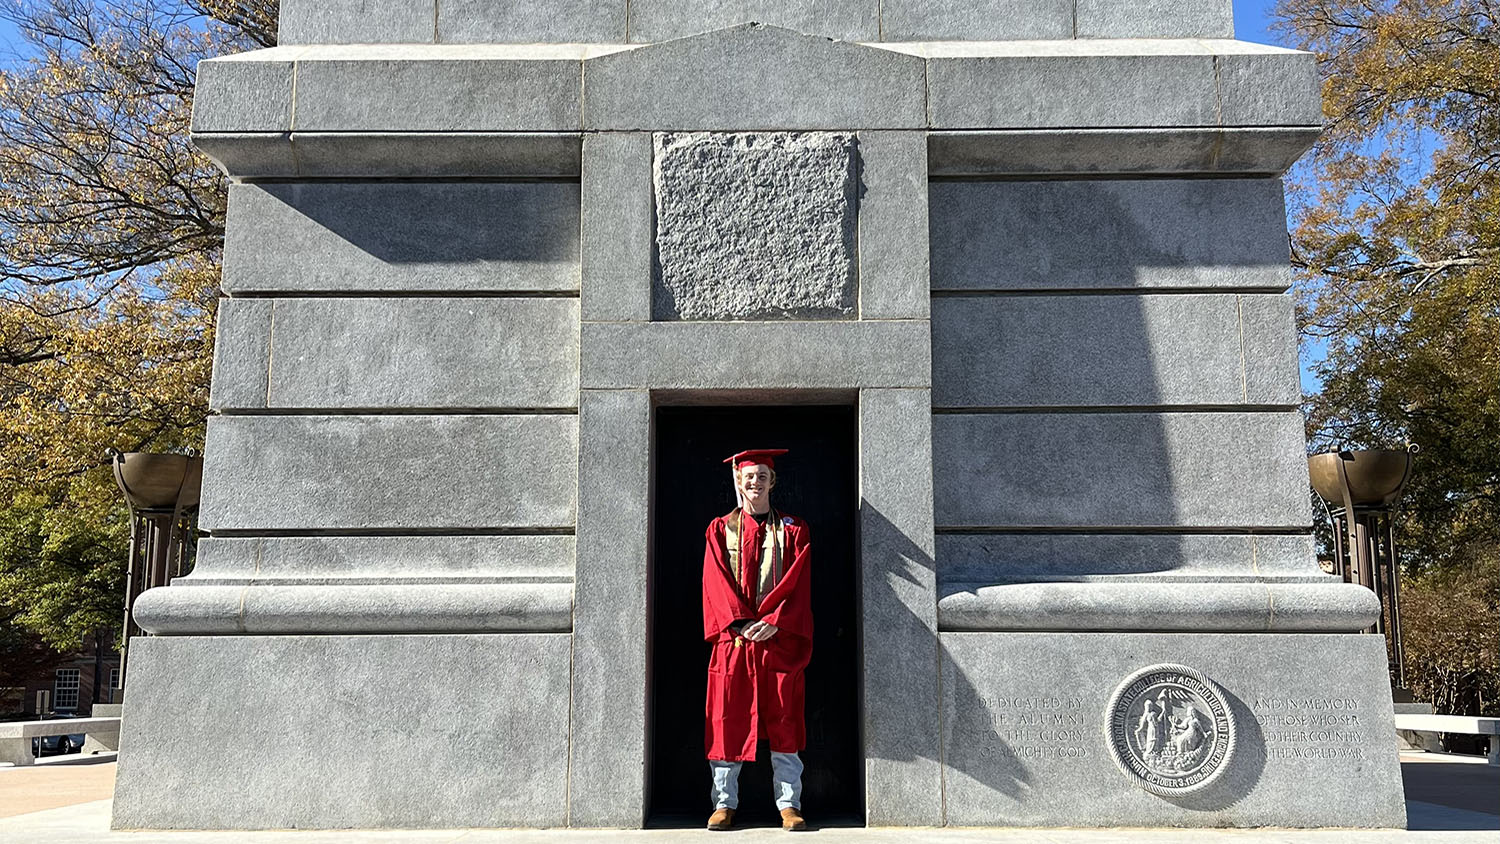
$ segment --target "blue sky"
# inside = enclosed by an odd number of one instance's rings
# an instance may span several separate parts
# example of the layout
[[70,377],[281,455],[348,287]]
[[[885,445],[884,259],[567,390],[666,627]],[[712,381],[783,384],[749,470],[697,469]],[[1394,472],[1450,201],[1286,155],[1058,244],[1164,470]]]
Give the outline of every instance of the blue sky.
[[1236,39],[1268,44],[1277,43],[1267,31],[1271,11],[1274,5],[1274,0],[1234,0],[1234,18]]

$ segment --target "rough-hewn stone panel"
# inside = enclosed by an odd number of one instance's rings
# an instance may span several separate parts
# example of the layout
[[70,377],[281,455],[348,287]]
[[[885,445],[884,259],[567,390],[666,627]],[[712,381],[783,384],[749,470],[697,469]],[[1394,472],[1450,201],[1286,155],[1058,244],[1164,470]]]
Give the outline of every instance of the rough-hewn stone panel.
[[852,314],[855,302],[856,183],[854,179],[854,138],[849,134],[815,133],[727,134],[721,133],[658,134],[654,170],[656,194],[658,275],[653,293],[653,312],[656,319],[758,319],[782,317],[838,317]]

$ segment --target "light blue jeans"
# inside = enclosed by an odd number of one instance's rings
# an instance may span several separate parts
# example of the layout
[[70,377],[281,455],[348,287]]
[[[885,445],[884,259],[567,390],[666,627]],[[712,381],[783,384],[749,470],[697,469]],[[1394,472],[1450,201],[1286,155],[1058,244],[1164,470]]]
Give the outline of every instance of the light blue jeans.
[[[773,751],[771,755],[775,801],[778,810],[789,808],[799,809],[804,765],[796,753],[782,753]],[[742,766],[741,762],[709,760],[712,776],[711,795],[715,808],[738,809],[738,779]]]

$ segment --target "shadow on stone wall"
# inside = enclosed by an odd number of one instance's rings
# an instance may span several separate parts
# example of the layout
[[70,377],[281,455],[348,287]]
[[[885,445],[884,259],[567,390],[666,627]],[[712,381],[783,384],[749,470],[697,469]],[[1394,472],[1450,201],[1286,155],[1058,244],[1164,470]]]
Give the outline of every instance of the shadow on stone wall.
[[255,186],[286,207],[255,218],[246,217],[249,224],[279,226],[285,237],[296,241],[308,227],[294,223],[295,215],[303,217],[356,248],[387,264],[458,264],[476,262],[555,263],[579,260],[579,185],[565,182],[505,183],[395,182],[353,182],[347,183],[267,184]]

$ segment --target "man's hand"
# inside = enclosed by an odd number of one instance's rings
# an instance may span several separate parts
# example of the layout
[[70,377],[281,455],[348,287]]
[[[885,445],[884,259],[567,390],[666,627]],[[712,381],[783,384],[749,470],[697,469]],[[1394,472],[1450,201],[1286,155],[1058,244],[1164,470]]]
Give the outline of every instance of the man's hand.
[[742,633],[743,637],[753,642],[761,642],[769,639],[777,633],[779,629],[775,626],[763,621],[756,621],[744,627]]

